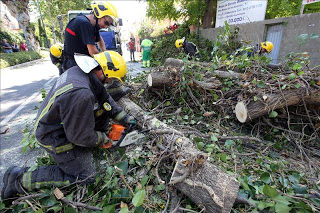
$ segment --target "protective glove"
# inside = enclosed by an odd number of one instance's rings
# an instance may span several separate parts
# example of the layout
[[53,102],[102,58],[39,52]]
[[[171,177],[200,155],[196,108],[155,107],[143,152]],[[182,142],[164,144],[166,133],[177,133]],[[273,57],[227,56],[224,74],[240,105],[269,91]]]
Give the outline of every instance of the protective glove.
[[107,149],[111,148],[113,144],[112,143],[108,136],[108,133],[106,132],[101,132],[102,136],[102,139],[101,148],[106,149]]
[[136,124],[136,121],[134,117],[132,116],[126,115],[122,122],[124,124],[131,125],[129,124],[134,125]]

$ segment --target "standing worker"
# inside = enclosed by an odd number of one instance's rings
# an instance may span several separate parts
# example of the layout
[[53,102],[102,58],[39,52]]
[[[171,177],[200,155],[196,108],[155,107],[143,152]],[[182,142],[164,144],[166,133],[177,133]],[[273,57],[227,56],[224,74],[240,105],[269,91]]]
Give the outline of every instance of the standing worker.
[[94,59],[88,56],[74,56],[78,65],[71,68],[61,75],[51,89],[45,99],[40,108],[36,119],[35,128],[35,135],[39,145],[49,153],[57,164],[55,165],[40,166],[34,170],[12,166],[5,173],[3,180],[4,184],[1,193],[2,200],[8,199],[13,197],[17,194],[52,186],[66,186],[76,182],[83,184],[94,183],[96,174],[93,156],[93,149],[109,142],[106,133],[108,126],[108,120],[112,118],[123,124],[131,125],[135,123],[135,119],[124,112],[120,106],[107,94],[100,90],[98,85],[110,78],[116,78],[120,80],[124,77],[127,71],[127,67],[125,62],[121,55],[113,51],[106,51],[94,56]]
[[107,28],[110,26],[116,26],[116,20],[118,17],[117,12],[115,8],[112,4],[108,2],[103,3],[95,3],[91,5],[93,13],[86,15],[80,14],[71,20],[67,25],[65,31],[64,55],[65,59],[64,64],[64,69],[66,70],[73,66],[77,65],[74,58],[75,53],[78,53],[90,56],[92,56],[99,53],[99,52],[95,45],[97,41],[99,46],[102,51],[106,51],[106,47],[103,39],[100,35],[99,30],[102,28]]
[[143,61],[142,68],[149,67],[150,67],[150,57],[151,47],[153,43],[148,39],[144,39],[141,44],[142,52],[142,59]]
[[178,49],[182,47],[183,47],[185,54],[187,54],[188,58],[188,60],[190,60],[194,57],[199,60],[200,56],[197,46],[193,43],[192,42],[188,42],[184,39],[186,38],[184,37],[181,39],[176,40],[175,45]]
[[50,58],[53,64],[56,65],[59,70],[59,74],[60,76],[63,72],[63,63],[64,59],[63,54],[63,46],[60,44],[55,44],[51,46],[50,51]]
[[[97,41],[99,46],[102,51],[106,51],[106,47],[104,41],[99,32],[100,28],[107,28],[110,26],[116,26],[118,16],[116,8],[109,2],[104,2],[102,3],[95,3],[91,5],[93,11],[90,15],[86,15],[80,14],[73,19],[67,24],[65,32],[64,55],[64,71],[76,65],[74,57],[75,53],[78,53],[90,56],[92,56],[99,53],[99,52],[95,45]],[[130,92],[130,88],[122,87],[118,80],[114,80],[113,83],[108,85],[107,89],[110,94],[115,100],[120,98]]]
[[136,50],[135,43],[134,39],[131,37],[129,42],[128,44],[130,52],[130,59],[131,61],[135,61],[135,57],[134,54]]

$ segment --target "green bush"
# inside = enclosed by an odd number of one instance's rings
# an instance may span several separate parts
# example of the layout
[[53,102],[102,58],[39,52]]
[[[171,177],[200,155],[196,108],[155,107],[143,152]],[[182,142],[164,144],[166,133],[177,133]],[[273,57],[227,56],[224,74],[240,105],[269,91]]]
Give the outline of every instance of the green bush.
[[188,42],[192,42],[197,45],[200,55],[200,61],[211,61],[211,52],[213,48],[213,43],[209,40],[199,36],[195,33],[190,34],[189,29],[187,24],[183,24],[173,33],[168,35],[164,35],[160,37],[152,39],[154,44],[150,54],[152,66],[156,66],[162,64],[165,60],[165,59],[170,57],[182,59],[187,56],[184,53],[182,49],[177,49],[175,46],[175,40],[185,37]]
[[10,32],[6,30],[2,29],[0,31],[0,41],[2,44],[2,39],[6,39],[7,41],[11,46],[12,42],[15,42],[18,46],[20,43],[21,42],[25,42],[25,39],[24,39],[22,30],[21,30],[18,32]]
[[38,52],[32,51],[25,51],[23,52],[19,52],[13,53],[7,54],[9,53],[0,53],[0,68],[3,68],[19,64],[26,62],[31,61],[42,58],[42,57]]

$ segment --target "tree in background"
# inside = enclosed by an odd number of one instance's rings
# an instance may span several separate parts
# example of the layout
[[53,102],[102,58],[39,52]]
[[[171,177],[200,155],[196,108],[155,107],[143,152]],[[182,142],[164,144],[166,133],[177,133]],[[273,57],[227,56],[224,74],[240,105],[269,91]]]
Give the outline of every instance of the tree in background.
[[34,36],[33,31],[30,24],[30,17],[28,9],[29,0],[1,0],[8,8],[12,16],[16,18],[18,22],[19,26],[23,31],[25,39],[27,43],[29,51],[30,50],[39,50],[39,45]]
[[57,42],[58,40],[62,41],[64,39],[60,36],[64,35],[60,31],[59,23],[57,18],[60,14],[63,18],[63,26],[66,26],[68,20],[67,19],[67,14],[69,10],[87,10],[87,8],[90,8],[91,1],[89,0],[32,0],[35,5],[39,4],[40,6],[46,29],[46,32],[49,32],[48,35],[51,40],[52,38],[54,42]]
[[215,18],[214,15],[216,10],[217,0],[169,0],[165,1],[151,0],[147,0],[148,5],[147,14],[148,16],[157,20],[169,19],[175,21],[183,19],[186,22],[191,25],[197,25],[200,21],[204,28],[210,28],[212,25]]

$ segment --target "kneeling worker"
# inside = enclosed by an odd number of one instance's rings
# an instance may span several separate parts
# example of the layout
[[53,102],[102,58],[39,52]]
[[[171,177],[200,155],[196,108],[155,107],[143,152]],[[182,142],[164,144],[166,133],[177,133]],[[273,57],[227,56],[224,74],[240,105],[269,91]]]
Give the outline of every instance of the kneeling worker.
[[75,56],[75,60],[77,65],[65,71],[57,80],[49,92],[40,108],[36,119],[35,128],[35,135],[39,145],[49,153],[58,165],[41,166],[34,170],[12,166],[5,173],[3,180],[4,183],[1,195],[2,200],[14,197],[17,194],[50,186],[65,186],[75,182],[83,184],[93,183],[95,180],[95,168],[93,160],[92,148],[101,146],[109,141],[106,134],[108,126],[108,122],[111,117],[122,124],[130,124],[135,123],[135,119],[124,112],[120,106],[114,101],[104,88],[102,83],[109,78],[116,78],[121,82],[127,71],[127,66],[122,56],[115,52],[111,51],[106,51],[93,56],[94,58],[85,55]]
[[184,37],[181,39],[176,40],[175,45],[178,49],[182,47],[183,47],[185,54],[187,54],[188,58],[188,60],[190,60],[194,57],[199,60],[200,56],[197,46],[193,43],[192,42],[188,42],[184,39],[186,38]]

